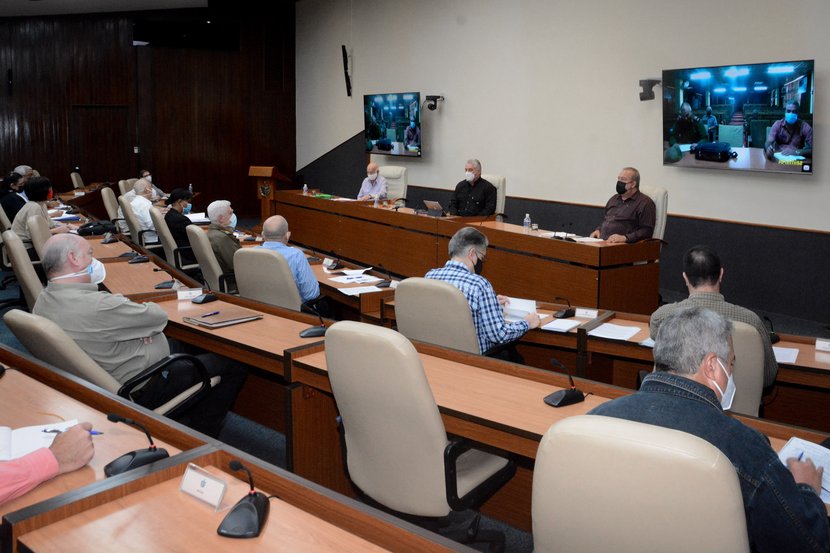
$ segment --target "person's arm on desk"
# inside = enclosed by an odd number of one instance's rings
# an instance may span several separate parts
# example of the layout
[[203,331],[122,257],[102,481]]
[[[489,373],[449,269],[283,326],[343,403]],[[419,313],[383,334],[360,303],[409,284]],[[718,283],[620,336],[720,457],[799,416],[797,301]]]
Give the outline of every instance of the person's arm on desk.
[[0,464],[0,504],[23,495],[41,483],[58,475],[80,469],[93,458],[94,448],[90,431],[93,426],[89,423],[80,423],[57,435],[50,448],[41,448],[20,458]]

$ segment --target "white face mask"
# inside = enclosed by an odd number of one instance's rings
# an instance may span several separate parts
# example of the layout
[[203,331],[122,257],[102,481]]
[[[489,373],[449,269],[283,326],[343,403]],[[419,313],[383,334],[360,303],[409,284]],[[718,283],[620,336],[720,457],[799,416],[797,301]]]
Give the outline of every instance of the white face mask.
[[368,180],[374,181],[377,179],[378,175],[377,171],[372,173],[368,173],[367,176],[370,179]]
[[152,176],[150,175],[146,175],[148,176],[143,177],[143,179],[147,180],[147,181],[152,183]]
[[473,182],[474,178],[475,180],[475,174],[472,172],[468,171],[466,172],[465,173],[465,180],[468,182]]
[[103,282],[106,277],[106,269],[103,263],[93,257],[92,260],[87,268],[82,271],[59,276],[49,280],[53,281],[80,276],[87,274],[90,278],[90,282],[97,285]]
[[721,390],[717,383],[714,379],[713,382],[718,391],[721,395],[721,403],[723,410],[728,410],[731,408],[736,390],[733,375],[728,373],[727,372],[724,365],[718,357],[717,360],[718,363],[728,378],[727,386],[725,390]]

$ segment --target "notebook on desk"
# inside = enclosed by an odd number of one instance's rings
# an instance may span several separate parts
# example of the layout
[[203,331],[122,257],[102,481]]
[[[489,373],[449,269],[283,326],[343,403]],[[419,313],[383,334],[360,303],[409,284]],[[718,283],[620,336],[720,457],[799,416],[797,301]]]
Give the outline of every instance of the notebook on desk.
[[183,317],[184,322],[195,325],[213,329],[239,324],[255,320],[262,319],[263,315],[255,311],[237,306],[229,305],[225,305],[218,309],[212,310],[206,309],[204,313],[200,315],[192,317]]

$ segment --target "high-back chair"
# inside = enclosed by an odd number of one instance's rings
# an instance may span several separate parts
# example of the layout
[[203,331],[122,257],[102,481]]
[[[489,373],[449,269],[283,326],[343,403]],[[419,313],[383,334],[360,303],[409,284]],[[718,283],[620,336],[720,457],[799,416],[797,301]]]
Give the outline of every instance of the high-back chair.
[[131,185],[129,185],[127,180],[123,179],[122,179],[118,181],[119,190],[120,194],[118,195],[123,195],[127,193],[131,188]]
[[[329,327],[325,339],[325,352],[331,388],[341,416],[347,467],[351,480],[364,494],[393,512],[419,517],[440,518],[448,516],[451,511],[477,508],[513,476],[516,467],[507,458],[476,449],[466,440],[450,441],[416,350],[402,334],[388,328],[351,321],[340,321]],[[482,534],[468,540],[499,542],[499,536]]]
[[419,277],[411,277],[401,281],[395,291],[395,313],[398,331],[409,339],[426,342],[477,354],[481,352],[469,305],[462,292],[447,282]]
[[184,354],[173,354],[155,364],[122,385],[83,351],[65,331],[49,319],[16,309],[7,312],[3,317],[4,322],[27,350],[40,360],[78,376],[110,392],[129,399],[131,392],[157,374],[165,370],[169,370],[172,363],[187,360],[194,365],[201,381],[178,394],[153,410],[157,413],[174,419],[183,414],[210,392],[211,387],[219,383],[220,377],[209,377],[205,368],[199,359],[193,356]]
[[148,229],[142,230],[138,219],[134,212],[130,203],[124,196],[119,196],[118,202],[125,220],[129,229],[131,241],[135,244],[143,247],[148,250],[159,249],[163,246],[159,243],[145,243],[144,236],[148,233],[156,233],[155,229]]
[[234,271],[238,292],[241,297],[297,311],[301,310],[302,300],[295,279],[285,258],[278,252],[261,247],[248,247],[237,250],[233,257]]
[[496,213],[504,214],[506,199],[506,177],[501,175],[489,174],[482,174],[481,178],[488,181],[496,187],[497,193]]
[[764,347],[760,336],[756,328],[749,324],[737,321],[732,321],[733,327],[732,338],[735,355],[735,361],[733,369],[733,376],[736,388],[735,396],[730,411],[741,414],[758,417],[763,389],[764,371]]
[[70,175],[71,181],[73,185],[74,189],[83,189],[84,185],[83,180],[78,172],[71,172]]
[[203,276],[208,287],[212,290],[229,293],[229,281],[234,275],[223,273],[205,231],[196,225],[188,225],[186,230],[192,249]]
[[27,223],[33,247],[37,253],[38,259],[42,259],[44,247],[46,242],[51,237],[51,233],[48,222],[42,216],[31,216],[27,219]]
[[656,219],[655,226],[653,231],[652,238],[663,240],[665,232],[667,213],[667,189],[659,187],[640,186],[639,190],[654,201],[656,210]]
[[117,221],[123,221],[124,217],[119,217],[118,211],[119,207],[118,201],[112,189],[105,185],[101,190],[102,201],[103,201],[108,217],[112,223],[116,225],[116,228],[120,228]]
[[718,140],[721,142],[728,142],[732,148],[740,148],[744,147],[744,130],[743,125],[724,125],[722,124],[718,126]]
[[198,263],[194,263],[182,265],[182,251],[187,251],[193,249],[189,246],[185,247],[178,246],[168,226],[165,218],[157,208],[154,207],[150,209],[150,216],[159,239],[165,253],[165,257],[168,263],[174,264],[176,268],[185,271],[198,268]]
[[402,166],[390,166],[380,166],[379,171],[380,175],[383,176],[387,183],[387,195],[388,199],[393,200],[406,197],[407,187],[408,187],[407,168]]
[[749,553],[749,546],[742,494],[736,473],[730,460],[715,446],[692,434],[647,424],[603,416],[582,415],[567,417],[550,427],[541,440],[535,462],[532,490],[532,518],[534,549],[536,553],[592,553],[604,551],[619,553],[687,553],[705,551],[724,553]]
[[4,249],[8,255],[11,266],[21,287],[26,304],[30,310],[33,308],[38,296],[43,289],[43,285],[35,270],[34,266],[29,256],[27,249],[17,234],[14,231],[8,230],[2,233]]

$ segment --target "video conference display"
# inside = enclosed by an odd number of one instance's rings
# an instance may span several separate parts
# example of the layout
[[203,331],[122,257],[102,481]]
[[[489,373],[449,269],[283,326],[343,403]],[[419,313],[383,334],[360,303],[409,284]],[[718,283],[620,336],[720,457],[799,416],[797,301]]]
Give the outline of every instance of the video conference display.
[[374,154],[420,157],[421,151],[420,92],[405,92],[403,93],[369,94],[364,96],[364,112],[366,152]]
[[754,171],[766,171],[811,174],[813,169],[814,60],[795,61],[664,70],[662,74],[663,104],[663,144],[664,164],[686,167]]

